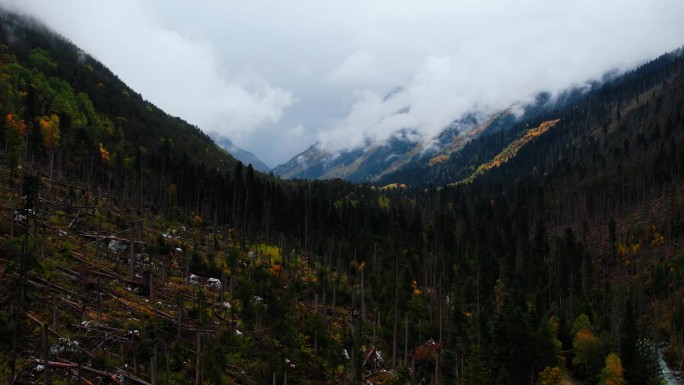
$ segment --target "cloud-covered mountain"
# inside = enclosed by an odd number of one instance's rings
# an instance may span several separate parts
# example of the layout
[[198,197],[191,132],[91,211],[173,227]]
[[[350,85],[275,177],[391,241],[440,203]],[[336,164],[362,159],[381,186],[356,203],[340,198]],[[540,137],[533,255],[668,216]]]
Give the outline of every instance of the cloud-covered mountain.
[[341,178],[356,182],[376,182],[393,173],[420,162],[426,163],[430,166],[437,164],[449,158],[451,154],[459,151],[464,145],[484,132],[490,132],[510,126],[516,120],[511,111],[509,109],[490,115],[471,113],[450,124],[435,138],[430,141],[419,140],[410,130],[402,130],[385,142],[375,143],[368,141],[363,146],[350,150],[345,150],[335,153],[328,151],[319,143],[313,145],[284,164],[273,169],[274,174],[286,178],[317,179]]
[[[103,62],[123,80],[152,103],[208,132],[218,132],[252,151],[270,165],[281,163],[317,141],[330,153],[364,146],[367,139],[384,143],[401,128],[409,128],[427,141],[467,111],[475,109],[493,113],[542,90],[552,92],[569,88],[613,69],[625,70],[680,45],[684,30],[684,2],[675,0],[525,1],[476,0],[415,2],[391,0],[336,2],[309,0],[278,2],[205,0],[200,6],[189,0],[48,1],[44,0],[0,0],[0,4],[36,17]],[[405,90],[390,103],[382,101],[387,91],[398,85]],[[396,112],[408,106],[408,113]]]
[[[362,144],[350,149],[336,149],[335,145],[318,142],[286,163],[273,169],[274,174],[285,178],[324,179],[340,178],[359,183],[368,182],[380,185],[396,183],[428,183],[439,180],[439,183],[455,183],[473,172],[454,165],[463,157],[477,158],[478,154],[470,149],[466,155],[460,152],[470,143],[475,143],[472,147],[488,147],[486,143],[521,140],[516,135],[524,135],[527,130],[540,124],[539,117],[555,113],[550,119],[572,108],[594,92],[622,77],[610,72],[599,81],[590,81],[583,85],[552,93],[543,92],[495,112],[472,111],[451,122],[434,136],[427,137],[417,130],[404,128],[395,131],[385,140],[375,135],[370,128]],[[389,111],[393,108],[397,116],[411,114],[411,108],[398,102],[405,96],[405,90],[398,87],[380,99],[384,110]],[[468,167],[473,165],[465,161]],[[501,143],[504,147],[509,143]]]

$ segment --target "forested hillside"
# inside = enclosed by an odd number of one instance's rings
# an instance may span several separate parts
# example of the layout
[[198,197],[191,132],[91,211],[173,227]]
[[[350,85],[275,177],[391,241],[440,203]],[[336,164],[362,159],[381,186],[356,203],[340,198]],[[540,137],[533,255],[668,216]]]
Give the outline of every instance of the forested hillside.
[[123,85],[101,65],[46,30],[11,14],[2,18],[0,198],[0,372],[9,384],[47,383],[184,384],[327,383],[560,384],[567,379],[583,384],[659,383],[658,348],[673,368],[681,368],[684,357],[684,196],[681,190],[684,164],[684,61],[680,53],[670,54],[586,94],[576,95],[510,130],[501,130],[474,140],[426,180],[433,185],[418,186],[419,174],[406,174],[409,184],[384,189],[337,180],[286,182],[254,172],[217,149],[200,131],[162,113]]
[[[53,172],[68,178],[75,176],[92,184],[98,181],[106,188],[117,187],[131,195],[135,185],[146,179],[159,178],[159,185],[168,181],[160,177],[170,170],[186,171],[193,165],[205,172],[219,168],[234,168],[235,162],[227,153],[216,146],[207,135],[180,119],[169,116],[147,101],[128,87],[100,63],[65,40],[33,21],[16,15],[0,13],[0,54],[2,58],[2,118],[10,114],[26,123],[24,142],[10,138],[8,149],[13,166],[21,158],[40,164],[51,163]],[[53,139],[49,141],[41,130],[49,130]],[[50,121],[50,129],[45,126]]]
[[[430,159],[424,159],[387,175],[378,181],[379,185],[400,181],[415,185],[430,184],[439,185],[457,182],[467,177],[479,166],[491,160],[510,143],[523,136],[529,129],[537,127],[544,121],[561,119],[560,127],[568,127],[554,130],[562,134],[562,138],[555,139],[556,146],[571,146],[564,140],[581,136],[589,139],[592,130],[613,124],[615,120],[624,127],[626,122],[618,122],[624,109],[631,110],[632,103],[636,102],[635,96],[648,91],[653,93],[664,80],[676,75],[682,68],[673,62],[680,61],[681,51],[666,54],[636,69],[616,78],[607,78],[602,83],[594,82],[584,87],[569,90],[555,97],[541,93],[534,102],[523,107],[523,113],[517,122],[506,121],[502,128],[497,126],[486,130],[475,140],[468,141],[460,151],[455,151],[436,162]],[[654,95],[641,95],[643,102]],[[497,119],[505,118],[509,115],[498,115]],[[521,171],[527,173],[530,168],[525,168]],[[558,151],[551,148],[544,151]],[[540,159],[532,157],[532,162]]]

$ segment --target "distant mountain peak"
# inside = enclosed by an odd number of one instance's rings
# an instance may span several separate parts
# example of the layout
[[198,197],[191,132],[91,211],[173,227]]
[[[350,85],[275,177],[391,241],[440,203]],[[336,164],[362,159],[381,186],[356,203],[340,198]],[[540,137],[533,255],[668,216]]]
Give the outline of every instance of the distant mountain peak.
[[215,143],[226,151],[236,159],[246,165],[250,163],[255,170],[267,173],[271,171],[270,167],[268,166],[255,155],[248,151],[238,147],[229,139],[217,133],[211,133],[210,136]]
[[[487,129],[492,122],[506,113],[495,114],[490,116],[479,113],[471,112],[447,126],[439,136],[426,141],[415,129],[407,128],[401,129],[382,142],[373,142],[367,138],[363,146],[334,153],[328,152],[319,141],[287,162],[273,169],[273,173],[284,178],[321,179],[341,178],[356,182],[376,182],[387,175],[425,159],[430,159],[440,155],[444,158],[448,158],[449,154],[460,149],[467,142]],[[396,88],[384,98],[387,100],[402,92],[403,88]]]

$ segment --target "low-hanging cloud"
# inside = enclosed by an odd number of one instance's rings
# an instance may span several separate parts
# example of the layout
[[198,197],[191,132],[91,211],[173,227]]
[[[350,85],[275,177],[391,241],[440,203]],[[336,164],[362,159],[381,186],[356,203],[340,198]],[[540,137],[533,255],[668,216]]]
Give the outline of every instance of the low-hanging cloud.
[[[483,1],[473,8],[454,9],[449,22],[455,25],[439,25],[440,17],[434,13],[434,23],[427,30],[434,40],[426,43],[422,34],[412,35],[411,31],[398,32],[392,39],[402,41],[404,51],[412,51],[422,43],[434,46],[420,54],[421,62],[401,85],[403,91],[386,97],[387,90],[358,92],[348,114],[330,129],[319,133],[318,138],[322,148],[334,152],[356,148],[370,142],[383,142],[393,136],[411,133],[414,140],[430,141],[452,122],[468,112],[478,111],[486,114],[507,108],[513,103],[530,101],[541,91],[556,93],[601,77],[609,70],[623,71],[684,44],[684,25],[675,20],[684,15],[684,5],[670,1],[642,2],[542,2],[530,1],[518,3],[508,2]],[[334,74],[348,67],[346,60]],[[369,71],[376,71],[377,64],[373,63]],[[366,46],[364,53],[374,51]],[[349,61],[359,56],[353,53]]]
[[[148,100],[209,132],[216,131],[258,155],[270,165],[281,164],[316,141],[331,152],[357,147],[370,141],[381,142],[402,130],[416,139],[428,141],[468,110],[493,111],[530,99],[541,90],[553,93],[602,77],[607,71],[628,69],[684,44],[684,2],[677,0],[578,0],[574,1],[508,0],[437,0],[417,2],[411,0],[283,1],[255,0],[106,0],[100,1],[0,0],[0,4],[34,15],[102,61]],[[387,99],[388,92],[401,88]]]
[[207,131],[217,132],[240,141],[261,125],[275,123],[281,118],[283,111],[295,102],[291,92],[271,85],[257,74],[249,71],[241,73],[227,73],[220,68],[221,58],[217,57],[212,42],[200,33],[195,34],[168,28],[158,22],[144,6],[143,2],[136,0],[124,0],[97,2],[82,0],[62,2],[31,0],[4,0],[0,3],[12,9],[35,16],[104,63],[138,92],[164,110],[181,117]]

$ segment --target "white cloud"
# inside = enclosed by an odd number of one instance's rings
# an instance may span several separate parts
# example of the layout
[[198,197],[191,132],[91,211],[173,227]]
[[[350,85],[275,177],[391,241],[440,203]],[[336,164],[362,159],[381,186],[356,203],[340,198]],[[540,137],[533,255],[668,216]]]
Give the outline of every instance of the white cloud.
[[67,4],[60,2],[29,0],[5,0],[1,2],[34,15],[100,60],[132,87],[165,111],[177,115],[209,132],[217,132],[240,143],[261,126],[279,121],[283,113],[295,100],[291,92],[270,84],[264,79],[247,68],[240,72],[232,72],[220,67],[221,61],[211,40],[207,39],[201,32],[171,29],[161,24],[144,6],[141,1],[127,0],[96,2],[86,0],[72,1]]
[[[484,0],[476,5],[449,13],[449,23],[437,13],[430,14],[420,33],[402,28],[395,30],[391,40],[403,42],[403,48],[394,57],[400,58],[410,51],[410,56],[422,58],[420,64],[407,73],[408,79],[399,85],[406,90],[387,101],[383,99],[387,90],[368,90],[358,94],[348,114],[329,130],[319,132],[319,139],[325,148],[336,151],[362,146],[366,141],[383,142],[403,129],[415,130],[423,140],[429,141],[451,122],[474,108],[487,112],[503,109],[518,101],[527,101],[540,91],[556,92],[599,78],[610,69],[626,70],[684,44],[684,24],[675,21],[684,14],[684,5],[673,1],[637,2],[541,2],[533,1],[519,2]],[[374,52],[374,48],[366,46],[362,52]],[[381,39],[368,44],[384,44]],[[408,113],[397,114],[403,108]]]
[[300,124],[292,128],[287,131],[288,136],[293,139],[301,139],[305,134],[304,126]]
[[[427,139],[474,106],[487,110],[501,108],[545,90],[553,92],[597,78],[612,69],[625,70],[684,44],[684,2],[677,0],[577,0],[573,1],[509,0],[435,0],[420,2],[409,0],[300,0],[296,1],[268,0],[104,0],[100,1],[0,0],[0,4],[9,5],[33,14],[101,60],[131,86],[160,107],[209,131],[218,131],[272,165],[282,163],[317,140],[334,150],[362,144],[368,139],[381,141],[407,127]],[[405,90],[384,103],[384,96],[397,86]]]

